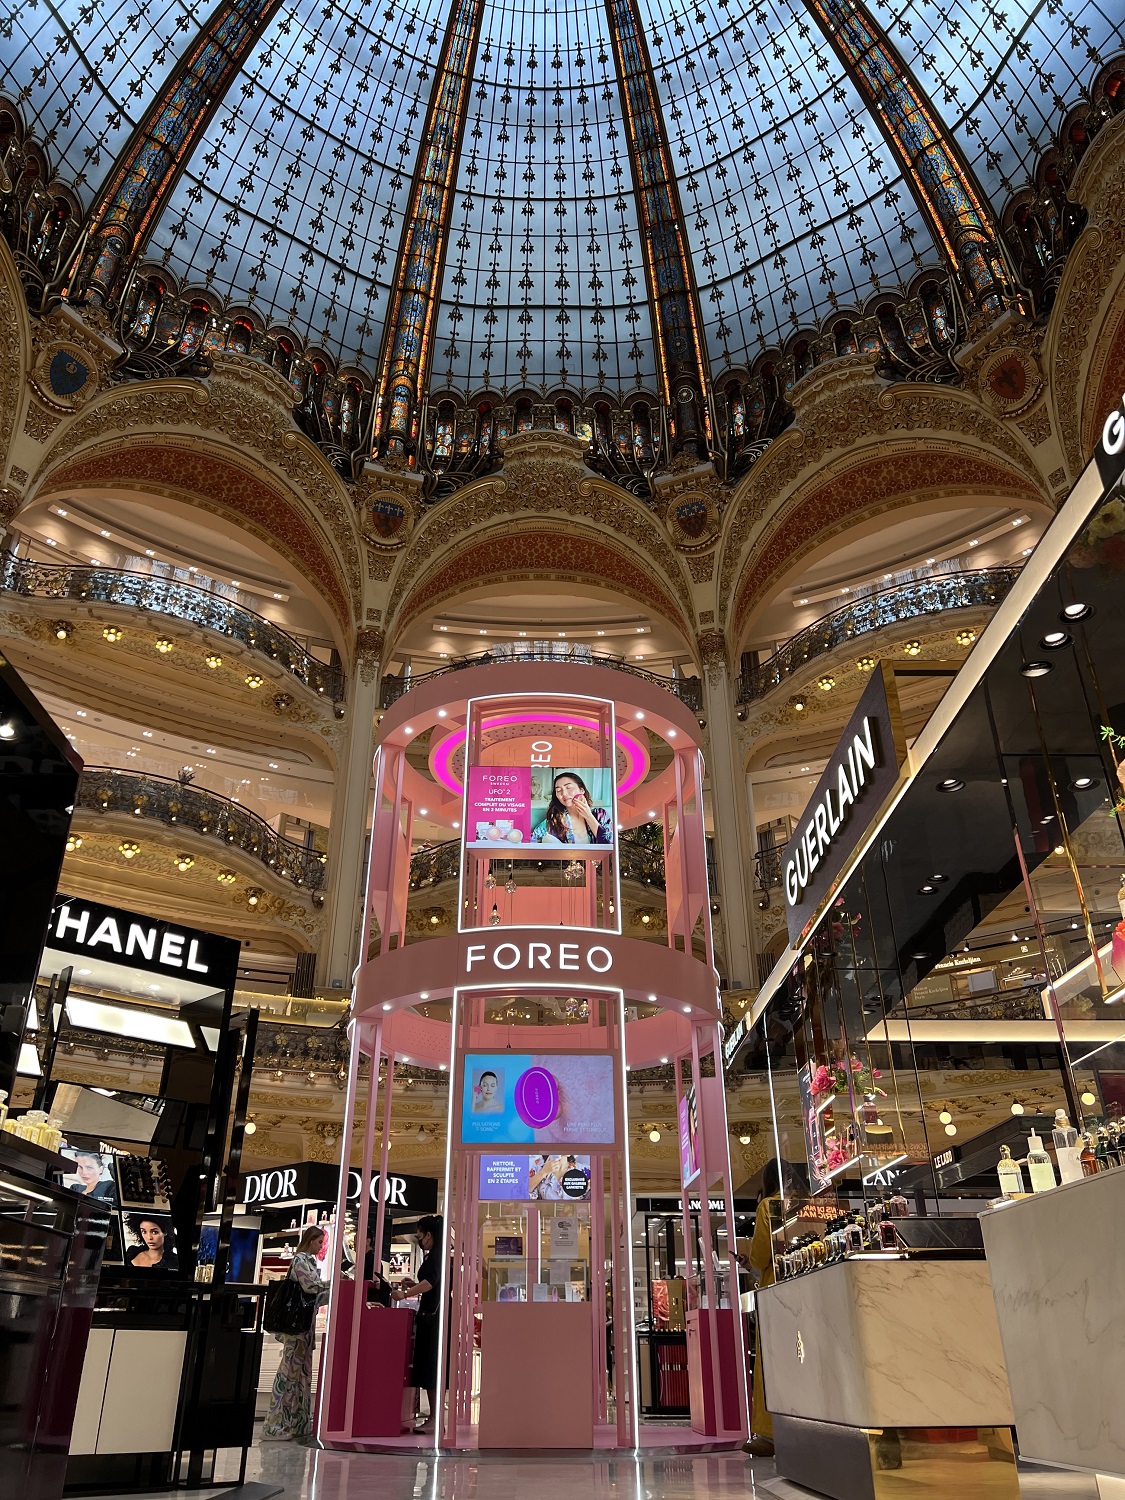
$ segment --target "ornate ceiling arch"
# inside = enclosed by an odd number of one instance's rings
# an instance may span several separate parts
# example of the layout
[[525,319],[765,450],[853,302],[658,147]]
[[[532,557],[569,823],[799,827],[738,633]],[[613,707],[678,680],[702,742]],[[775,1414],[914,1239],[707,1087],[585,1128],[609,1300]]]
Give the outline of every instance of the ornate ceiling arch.
[[845,467],[835,467],[827,477],[820,474],[801,487],[763,527],[741,567],[731,612],[731,640],[740,643],[755,612],[781,577],[814,548],[876,516],[925,499],[986,496],[1009,503],[1017,497],[1025,503],[1045,504],[1046,496],[1028,477],[990,457],[963,445],[956,447],[911,441],[885,445]]
[[660,608],[689,642],[693,639],[693,605],[682,562],[657,519],[638,499],[589,471],[581,460],[586,444],[565,434],[536,431],[518,434],[504,441],[504,473],[473,482],[432,512],[420,523],[403,552],[391,586],[400,595],[412,592],[429,563],[454,539],[478,535],[482,527],[501,517],[518,518],[551,529],[550,515],[579,517],[609,533],[605,541],[661,580],[661,591],[668,602]]
[[0,495],[0,520],[6,520],[18,503],[18,493],[9,489],[7,463],[11,456],[16,421],[24,395],[31,344],[30,327],[22,285],[8,246],[0,239],[0,453],[3,457],[4,468],[0,470],[0,481],[5,481]]
[[565,581],[607,590],[631,598],[669,621],[688,643],[693,639],[682,611],[644,558],[599,531],[585,533],[586,545],[576,552],[575,532],[545,518],[496,525],[483,534],[463,539],[422,577],[401,602],[389,633],[391,639],[422,611],[472,588],[495,582],[510,583],[526,580]]
[[[745,606],[733,604],[743,591],[753,548],[759,550],[758,531],[776,529],[776,519],[791,512],[791,502],[807,487],[821,485],[830,466],[847,465],[845,472],[883,457],[892,458],[884,483],[910,452],[949,453],[980,462],[993,472],[987,487],[991,491],[1002,473],[1001,489],[1025,493],[1044,503],[1052,503],[1027,444],[1016,431],[987,410],[976,398],[956,390],[917,383],[890,385],[876,376],[870,362],[861,356],[812,372],[792,393],[798,421],[772,444],[737,489],[727,509],[718,582],[718,619],[732,623],[732,637],[745,628]],[[948,481],[959,490],[981,486],[971,478]],[[822,511],[821,524],[830,526],[834,514]]]
[[280,486],[270,483],[254,465],[211,441],[179,438],[165,434],[117,439],[84,451],[72,460],[46,470],[36,486],[36,499],[55,494],[74,496],[84,490],[117,490],[165,496],[233,519],[292,564],[323,599],[340,628],[340,644],[350,646],[353,616],[347,580],[336,557]]

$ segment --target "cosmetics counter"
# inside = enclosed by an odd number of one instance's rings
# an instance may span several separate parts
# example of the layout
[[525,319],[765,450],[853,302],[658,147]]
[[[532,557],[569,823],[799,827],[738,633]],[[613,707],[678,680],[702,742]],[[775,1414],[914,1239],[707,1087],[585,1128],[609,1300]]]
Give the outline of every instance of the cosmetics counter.
[[[1086,1398],[1121,1357],[1120,1300],[1096,1295],[1114,1282],[1113,1246],[1121,1237],[1125,1095],[1125,628],[1114,549],[1125,532],[1119,465],[1110,482],[1091,464],[907,754],[897,698],[898,668],[879,665],[782,858],[790,941],[726,1060],[768,1074],[783,1184],[773,1211],[775,1284],[757,1294],[765,1386],[781,1473],[828,1496],[874,1496],[890,1470],[928,1494],[1017,1495],[1010,1427],[1027,1455],[1118,1477],[1125,1447],[1119,1403]],[[1085,1393],[1041,1420],[1060,1386]]]

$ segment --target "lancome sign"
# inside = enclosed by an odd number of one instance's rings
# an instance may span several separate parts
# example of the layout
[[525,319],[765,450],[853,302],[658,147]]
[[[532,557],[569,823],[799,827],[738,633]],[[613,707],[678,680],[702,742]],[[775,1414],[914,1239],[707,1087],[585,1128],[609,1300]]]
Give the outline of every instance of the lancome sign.
[[840,872],[871,819],[898,778],[905,751],[894,684],[889,670],[879,665],[822,776],[797,827],[781,858],[789,940],[794,943]]

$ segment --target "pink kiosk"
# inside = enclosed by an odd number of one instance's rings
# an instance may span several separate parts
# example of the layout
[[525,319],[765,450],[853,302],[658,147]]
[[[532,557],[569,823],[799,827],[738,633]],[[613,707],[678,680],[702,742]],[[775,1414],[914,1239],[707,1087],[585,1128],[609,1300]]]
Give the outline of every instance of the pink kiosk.
[[[618,1449],[668,1445],[738,1446],[747,1434],[747,1389],[734,1253],[734,1219],[702,807],[703,766],[696,719],[672,694],[645,678],[594,664],[515,659],[436,675],[411,688],[384,716],[374,765],[375,803],[361,952],[356,978],[343,1152],[368,1178],[380,1135],[380,1172],[386,1181],[396,1059],[450,1072],[444,1199],[446,1237],[437,1351],[448,1382],[437,1415],[437,1443],[447,1449]],[[671,1064],[679,1126],[684,1246],[700,1241],[685,1288],[691,1431],[643,1423],[638,1410],[628,1110],[628,1070]],[[330,1298],[318,1435],[330,1447],[383,1449],[422,1444],[409,1430],[411,1311],[368,1306],[338,1265]],[[407,914],[413,818],[421,808],[462,840],[456,933],[408,938]],[[667,942],[622,933],[620,831],[652,821],[664,825]],[[356,1244],[383,1243],[384,1207],[363,1195]],[[365,1132],[353,1155],[361,1056],[367,1056]]]

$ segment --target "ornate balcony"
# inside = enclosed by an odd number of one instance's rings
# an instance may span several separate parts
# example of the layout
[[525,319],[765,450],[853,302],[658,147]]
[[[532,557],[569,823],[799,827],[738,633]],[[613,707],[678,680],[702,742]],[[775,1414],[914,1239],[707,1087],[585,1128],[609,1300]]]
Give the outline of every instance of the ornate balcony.
[[867,633],[927,615],[968,608],[993,607],[1003,599],[1019,575],[1020,568],[1007,566],[964,573],[939,575],[889,588],[857,599],[801,630],[757,667],[739,676],[738,702],[758,700],[803,669],[810,662]]
[[[416,890],[458,878],[460,871],[461,839],[453,839],[414,853],[410,863],[410,889]],[[620,878],[665,889],[665,876],[663,848],[624,833],[619,840]],[[523,859],[512,862],[500,860],[499,864],[514,863],[515,871],[536,869],[537,861]]]
[[307,890],[318,892],[325,883],[327,856],[281,836],[260,816],[223,796],[179,780],[100,767],[86,767],[82,774],[78,792],[78,807],[102,813],[121,813],[157,821],[170,828],[191,830],[253,856],[279,876]]
[[135,574],[103,567],[44,564],[6,552],[0,555],[0,589],[20,595],[93,604],[102,603],[136,608],[212,630],[274,660],[314,692],[337,702],[344,698],[345,680],[340,665],[323,663],[308,652],[298,641],[263,617],[196,586],[151,575]]
[[624,657],[595,651],[589,647],[568,641],[522,640],[492,647],[481,653],[456,659],[428,673],[399,677],[388,675],[383,677],[381,707],[387,709],[414,686],[465,668],[516,661],[550,661],[594,665],[611,668],[647,680],[673,694],[693,713],[702,712],[702,684],[698,678],[666,677],[632,665]]

